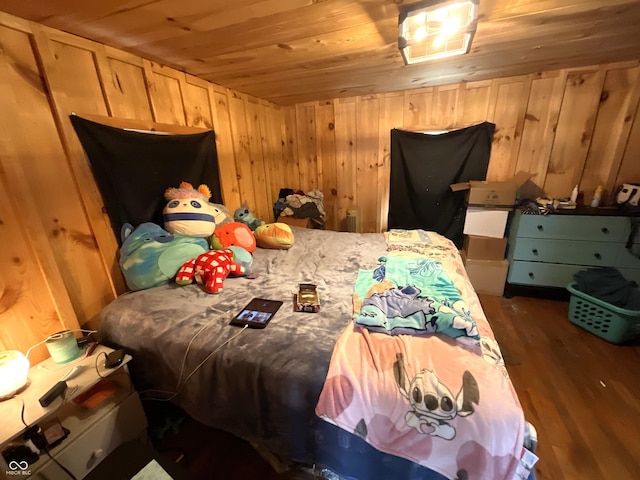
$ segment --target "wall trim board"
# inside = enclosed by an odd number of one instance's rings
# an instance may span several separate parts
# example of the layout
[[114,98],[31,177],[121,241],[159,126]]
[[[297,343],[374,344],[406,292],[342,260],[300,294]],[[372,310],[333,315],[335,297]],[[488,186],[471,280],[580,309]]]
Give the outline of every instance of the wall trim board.
[[148,130],[154,132],[177,134],[189,134],[202,133],[210,130],[206,128],[170,124],[141,120],[107,116],[78,112],[77,115],[88,120],[117,128],[126,129]]

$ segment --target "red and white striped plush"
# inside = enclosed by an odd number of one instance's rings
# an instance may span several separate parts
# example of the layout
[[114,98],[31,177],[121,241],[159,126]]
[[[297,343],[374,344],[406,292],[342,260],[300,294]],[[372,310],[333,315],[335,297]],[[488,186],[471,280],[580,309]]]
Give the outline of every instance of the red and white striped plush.
[[219,293],[223,288],[224,279],[230,274],[239,275],[245,275],[245,267],[233,261],[233,251],[226,249],[224,250],[212,250],[202,254],[195,258],[185,263],[178,271],[176,277],[176,283],[179,285],[190,285],[195,277],[196,282],[202,285],[207,292],[212,293]]

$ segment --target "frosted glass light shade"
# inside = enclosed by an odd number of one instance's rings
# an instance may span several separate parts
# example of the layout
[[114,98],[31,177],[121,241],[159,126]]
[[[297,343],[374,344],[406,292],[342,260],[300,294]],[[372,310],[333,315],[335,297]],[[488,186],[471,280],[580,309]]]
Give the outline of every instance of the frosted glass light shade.
[[16,350],[0,351],[0,399],[10,396],[27,384],[30,364],[27,358],[20,352]]
[[464,54],[468,52],[477,26],[478,4],[479,0],[424,0],[417,3],[400,7],[398,45],[406,65],[433,60]]

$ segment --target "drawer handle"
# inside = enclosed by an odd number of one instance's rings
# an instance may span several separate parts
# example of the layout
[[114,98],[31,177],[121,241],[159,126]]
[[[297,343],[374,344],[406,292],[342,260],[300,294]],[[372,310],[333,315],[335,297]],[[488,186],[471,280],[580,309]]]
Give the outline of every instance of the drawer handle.
[[534,274],[533,272],[529,272],[528,275],[532,280],[534,278]]
[[538,225],[537,228],[540,232],[541,231],[543,230],[543,226],[542,225]]
[[538,255],[538,250],[534,248],[533,250],[532,248],[532,252],[534,255]]
[[604,227],[600,230],[605,234],[609,234],[609,229],[605,227]]
[[594,254],[594,255],[596,259],[600,260],[602,258],[601,254],[597,253]]

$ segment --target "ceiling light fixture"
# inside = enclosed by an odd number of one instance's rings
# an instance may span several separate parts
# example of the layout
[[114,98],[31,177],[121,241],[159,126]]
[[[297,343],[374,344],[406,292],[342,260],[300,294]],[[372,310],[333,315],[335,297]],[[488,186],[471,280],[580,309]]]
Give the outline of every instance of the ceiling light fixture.
[[453,0],[441,2],[427,0],[400,8],[398,45],[405,64],[410,64],[443,58],[468,53],[477,25],[478,5],[479,0]]

